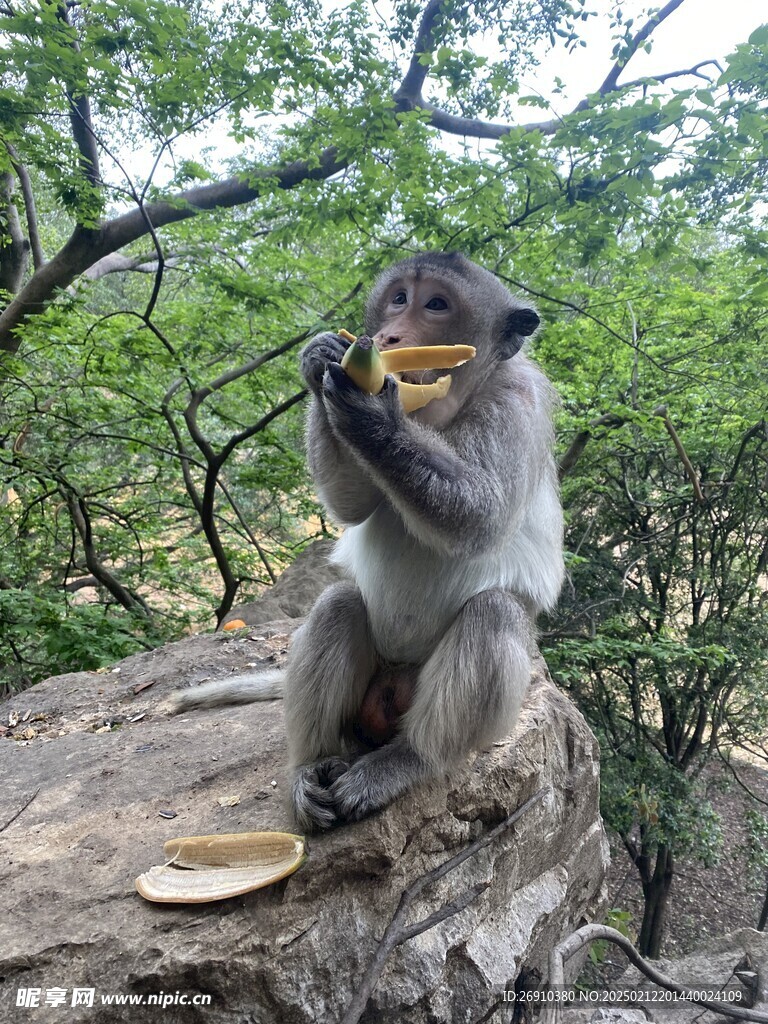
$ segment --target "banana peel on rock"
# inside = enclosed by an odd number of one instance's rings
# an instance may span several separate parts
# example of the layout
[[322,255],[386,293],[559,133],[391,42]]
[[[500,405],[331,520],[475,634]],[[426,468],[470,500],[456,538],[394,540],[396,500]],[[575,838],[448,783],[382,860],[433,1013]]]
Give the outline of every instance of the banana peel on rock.
[[142,897],[152,902],[175,903],[204,903],[239,895],[267,886],[292,874],[308,859],[305,837],[283,832],[249,832],[244,833],[197,836],[172,839],[164,843],[164,852],[169,861],[163,865],[154,866],[135,880],[136,889]]

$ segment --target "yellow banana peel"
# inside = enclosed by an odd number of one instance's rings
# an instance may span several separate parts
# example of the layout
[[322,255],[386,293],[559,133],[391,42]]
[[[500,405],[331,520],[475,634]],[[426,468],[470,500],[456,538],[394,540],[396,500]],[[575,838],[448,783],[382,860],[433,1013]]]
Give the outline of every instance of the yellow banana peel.
[[[395,374],[406,371],[459,366],[475,356],[476,348],[468,345],[447,345],[406,347],[379,352],[371,338],[364,336],[357,338],[342,328],[338,334],[352,343],[342,359],[341,366],[361,389],[371,394],[377,394],[381,391],[386,373]],[[405,412],[411,412],[423,407],[434,399],[445,398],[452,382],[451,375],[444,375],[432,384],[413,384],[398,380],[399,395]]]
[[200,903],[223,899],[249,892],[285,878],[301,866],[308,857],[304,837],[292,834],[275,832],[253,832],[187,837],[170,840],[164,844],[164,852],[168,860],[167,864],[154,866],[135,880],[137,892],[148,901],[169,903]]

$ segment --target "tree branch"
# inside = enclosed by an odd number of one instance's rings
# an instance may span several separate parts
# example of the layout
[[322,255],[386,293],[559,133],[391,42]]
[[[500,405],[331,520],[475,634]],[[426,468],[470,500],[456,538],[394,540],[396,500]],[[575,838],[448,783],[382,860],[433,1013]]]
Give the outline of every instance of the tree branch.
[[[278,188],[289,189],[303,182],[324,180],[344,169],[351,160],[339,160],[337,148],[330,145],[314,162],[299,160],[284,166],[257,169],[248,177],[235,177],[216,183],[191,189],[154,203],[140,203],[137,209],[92,229],[79,226],[56,256],[49,263],[37,266],[36,272],[0,316],[0,353],[17,351],[19,344],[17,329],[31,317],[43,310],[59,290],[65,289],[79,275],[100,260],[155,229],[190,218],[205,210],[229,208],[253,201],[261,195],[266,182],[275,181]],[[420,55],[431,52],[439,42],[440,21],[444,13],[445,0],[429,0],[425,7],[414,44],[410,65],[394,96],[398,110],[422,109],[428,113],[432,125],[445,133],[499,140],[515,126],[456,116],[424,100],[422,91],[429,69],[418,61]],[[99,185],[97,141],[91,123],[91,114],[87,96],[77,96],[73,89],[67,89],[73,131],[80,153],[83,170],[91,184]],[[653,30],[684,1],[672,0],[651,18],[633,38],[621,62],[616,63],[597,91],[603,96],[617,87],[617,79],[629,60]],[[555,132],[562,122],[557,120],[519,126],[525,131]],[[589,107],[588,97],[574,109],[578,111]],[[65,7],[61,17],[69,24]],[[703,63],[691,70],[695,75]],[[77,39],[70,44],[77,49]]]
[[416,98],[420,98],[424,83],[428,74],[428,65],[421,64],[419,59],[420,55],[428,53],[434,48],[436,42],[435,37],[436,22],[443,6],[443,0],[430,0],[425,9],[413,45],[413,52],[408,70],[400,86],[396,91],[393,97],[399,109],[411,109],[410,103]]
[[[625,424],[627,418],[614,413],[608,413],[590,422],[589,426],[578,432],[560,461],[558,469],[559,479],[561,480],[572,471],[595,430],[601,427],[613,428]],[[679,436],[669,417],[667,407],[662,405],[653,410],[653,415],[662,418],[666,429],[674,444],[693,489],[696,501],[701,504],[706,504],[706,499],[703,493],[698,475],[690,460]]]
[[29,241],[35,270],[39,269],[44,264],[45,260],[39,233],[35,199],[28,172],[19,157],[15,149],[10,143],[6,142],[5,147],[10,157],[12,166],[18,178],[24,202]]
[[123,607],[128,611],[149,617],[149,612],[143,601],[132,594],[103,564],[99,558],[93,543],[91,522],[86,502],[67,485],[62,485],[62,491],[73,523],[81,539],[87,568],[99,582],[115,599]]
[[[80,154],[80,166],[86,179],[93,185],[100,185],[100,174],[97,141],[93,128],[89,97],[84,93],[76,96],[73,88],[68,83],[65,88],[67,100],[70,108],[70,122],[74,139]],[[66,4],[62,3],[58,6],[58,18],[71,29],[73,28]],[[81,52],[78,40],[73,36],[69,45],[76,54]]]
[[718,756],[728,770],[735,781],[744,792],[746,792],[750,799],[760,804],[764,807],[768,808],[768,800],[752,789],[742,778],[736,769],[730,756],[724,753],[719,743],[717,743],[715,748]]
[[[147,253],[134,257],[129,257],[117,252],[108,255],[99,260],[84,272],[83,277],[91,281],[96,281],[112,273],[128,271],[147,274],[156,274],[158,267],[158,257],[156,252]],[[171,269],[180,257],[172,255],[164,257],[164,266]]]
[[[189,470],[189,458],[173,419],[170,403],[184,378],[180,378],[165,395],[162,406],[163,413],[174,435],[182,461],[185,483],[198,515],[224,584],[224,593],[216,612],[219,624],[231,607],[241,582],[232,571],[227,553],[220,537],[214,514],[217,486],[223,490],[239,518],[240,513],[219,478],[222,467],[237,446],[263,430],[276,418],[304,399],[307,393],[305,389],[282,401],[257,421],[229,438],[217,451],[198,425],[198,413],[201,406],[208,398],[229,384],[253,372],[264,364],[300,344],[309,334],[305,331],[274,348],[257,356],[239,367],[226,371],[207,385],[193,390],[189,381],[190,398],[183,415],[189,436],[204,458],[206,466],[202,495],[195,485]],[[359,281],[350,292],[320,317],[325,322],[333,318],[341,308],[357,295],[363,284]],[[268,572],[272,575],[272,571],[260,546],[256,542],[256,547]],[[141,318],[159,336],[158,332],[146,318]]]
[[14,178],[10,171],[0,172],[0,217],[5,220],[4,231],[0,236],[0,290],[12,293],[16,291],[20,285],[28,262],[28,246],[24,239],[16,207],[13,201]]
[[[615,64],[599,88],[598,92],[602,97],[618,88],[617,83],[619,77],[640,46],[649,37],[659,24],[668,18],[675,10],[681,6],[684,0],[671,0],[667,4],[653,15],[647,21],[631,40],[627,51]],[[588,99],[581,103],[588,106]],[[581,104],[577,109],[585,109]]]
[[78,227],[58,253],[36,272],[0,316],[0,351],[17,352],[20,340],[16,330],[30,317],[41,312],[58,291],[65,288],[78,276],[99,260],[147,234],[147,217],[155,228],[189,219],[203,211],[239,206],[258,198],[265,187],[264,183],[274,181],[279,189],[290,189],[306,181],[324,180],[344,169],[348,162],[337,159],[336,147],[329,147],[321,153],[317,162],[296,161],[279,168],[261,168],[252,172],[248,178],[237,176],[224,181],[183,191],[165,200],[147,204],[94,229]]
[[656,83],[663,83],[671,79],[681,77],[697,77],[711,83],[713,77],[699,73],[700,69],[707,66],[714,66],[721,75],[724,69],[716,59],[708,59],[699,62],[690,68],[654,75],[648,75],[623,84],[619,87],[625,90],[633,88],[644,87]]
[[[616,930],[605,925],[589,924],[579,929],[550,952],[548,988],[553,989],[565,989],[564,964],[568,959],[595,940],[606,940],[618,946],[625,954],[631,963],[646,977],[659,987],[676,993],[687,1001],[715,1012],[741,1020],[757,1022],[768,1024],[768,1013],[743,1008],[736,1005],[701,998],[701,991],[694,991],[664,975],[651,964],[642,958],[628,938]],[[562,1018],[562,1004],[553,1000],[546,1006],[542,1015],[542,1024],[557,1024]]]
[[595,430],[602,427],[611,428],[623,425],[627,420],[615,413],[607,413],[591,421],[588,427],[579,431],[559,463],[558,473],[560,481],[573,469]]
[[768,441],[768,422],[765,420],[761,420],[750,428],[744,435],[740,444],[738,452],[724,482],[723,495],[726,497],[736,479],[740,465],[744,457],[749,441],[756,436],[762,436],[763,441]]
[[701,504],[706,504],[706,499],[702,491],[698,475],[690,460],[679,436],[674,426],[669,418],[666,406],[661,405],[654,410],[654,414],[662,419],[680,457],[687,475],[692,485],[696,501]]
[[[411,103],[410,109],[422,109],[430,114],[430,124],[439,130],[450,134],[481,139],[497,140],[508,134],[516,126],[483,121],[479,119],[467,118],[447,112],[419,97]],[[548,134],[552,133],[561,125],[561,121],[551,121],[545,125],[541,124],[521,126],[527,131],[549,129]]]
[[[431,126],[447,133],[475,138],[500,139],[517,126],[526,132],[538,131],[549,136],[562,126],[562,117],[542,122],[534,122],[518,126],[488,122],[451,114],[424,99],[422,93],[429,70],[429,66],[420,63],[419,56],[434,49],[438,42],[436,28],[444,0],[430,0],[426,7],[415,39],[412,58],[407,72],[394,96],[398,111],[420,109],[429,113]],[[638,49],[654,30],[682,4],[685,0],[671,0],[668,4],[651,17],[632,39],[622,58],[616,62],[596,92],[601,98],[616,90],[647,85],[653,81],[659,82],[689,74],[700,78],[699,69],[708,64],[718,64],[712,60],[699,62],[693,68],[640,79],[625,85],[618,85],[618,78]],[[578,113],[591,107],[591,98],[586,97],[577,104],[572,113]]]

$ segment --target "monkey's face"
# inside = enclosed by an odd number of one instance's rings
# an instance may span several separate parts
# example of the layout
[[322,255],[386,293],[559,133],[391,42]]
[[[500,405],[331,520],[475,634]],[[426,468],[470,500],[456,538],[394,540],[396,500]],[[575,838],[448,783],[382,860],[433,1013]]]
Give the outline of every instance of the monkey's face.
[[[380,316],[378,328],[374,335],[375,344],[382,351],[403,347],[463,343],[472,344],[470,340],[462,336],[462,327],[466,319],[456,292],[444,278],[419,271],[396,278],[381,296],[378,312]],[[433,382],[446,371],[437,369],[403,374],[403,379],[423,383]]]

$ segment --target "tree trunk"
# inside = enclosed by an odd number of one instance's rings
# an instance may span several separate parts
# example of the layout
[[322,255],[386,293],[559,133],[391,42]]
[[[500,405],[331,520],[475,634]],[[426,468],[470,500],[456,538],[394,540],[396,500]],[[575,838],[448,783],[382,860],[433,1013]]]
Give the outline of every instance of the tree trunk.
[[663,845],[658,848],[654,871],[649,881],[643,883],[644,903],[644,912],[638,944],[640,954],[651,959],[658,959],[664,934],[669,893],[671,889],[674,872],[674,865],[672,851],[668,846]]

